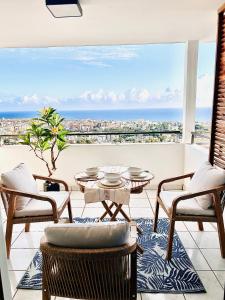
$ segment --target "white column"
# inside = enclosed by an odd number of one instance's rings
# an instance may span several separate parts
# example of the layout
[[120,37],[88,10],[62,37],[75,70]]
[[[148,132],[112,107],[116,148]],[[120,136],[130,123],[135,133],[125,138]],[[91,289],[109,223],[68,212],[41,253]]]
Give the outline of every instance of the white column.
[[196,102],[197,80],[198,58],[198,50],[199,42],[195,40],[193,41],[188,41],[186,44],[186,53],[185,64],[184,85],[184,89],[183,112],[183,143],[191,143],[191,132],[193,132],[195,128],[195,120]]

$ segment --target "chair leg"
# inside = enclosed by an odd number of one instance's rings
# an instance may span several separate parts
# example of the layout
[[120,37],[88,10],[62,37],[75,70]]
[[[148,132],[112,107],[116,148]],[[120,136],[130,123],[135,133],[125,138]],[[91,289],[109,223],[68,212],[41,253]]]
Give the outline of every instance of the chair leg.
[[168,237],[167,253],[166,259],[169,260],[171,259],[172,255],[173,243],[173,239],[175,226],[175,222],[173,219],[170,221],[170,225]]
[[202,221],[198,221],[198,225],[199,231],[204,231],[203,221],[202,223]]
[[69,201],[67,205],[68,207],[68,211],[69,219],[70,223],[73,223],[73,217],[72,213],[71,202]]
[[222,258],[225,258],[225,232],[223,218],[222,214],[219,216],[217,216],[218,220],[217,222],[218,230],[219,239],[220,247],[221,254]]
[[156,200],[155,213],[154,217],[153,228],[153,232],[157,232],[157,227],[158,219],[159,207],[159,203],[157,198]]
[[25,226],[25,232],[29,232],[30,230],[30,223],[26,223]]
[[42,289],[42,300],[50,300],[51,299],[51,295],[47,292],[47,290]]
[[6,240],[6,246],[7,258],[11,257],[10,256],[11,244],[12,236],[13,228],[13,224],[12,220],[8,220],[7,223],[5,238]]
[[48,287],[46,280],[46,273],[44,272],[46,272],[43,268],[42,281],[42,300],[51,300],[51,296],[47,287]]

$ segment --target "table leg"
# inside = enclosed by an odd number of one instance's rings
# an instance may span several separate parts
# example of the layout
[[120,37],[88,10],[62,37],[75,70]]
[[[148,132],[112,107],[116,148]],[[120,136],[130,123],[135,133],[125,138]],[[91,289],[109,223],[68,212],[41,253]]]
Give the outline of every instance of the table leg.
[[101,222],[107,215],[108,213],[111,218],[113,214],[111,211],[112,207],[113,209],[114,203],[112,203],[109,207],[105,201],[102,201],[102,203],[105,209],[106,209],[105,213],[103,213],[103,214],[99,219]]
[[116,221],[116,217],[121,210],[122,206],[122,204],[117,204],[117,205],[114,203],[116,206],[117,207],[111,218],[111,221]]
[[[132,221],[129,217],[123,210],[122,208],[121,208],[119,212],[120,212],[127,221],[130,222]],[[137,230],[139,234],[142,234],[142,230],[138,227],[137,226]],[[119,205],[116,203],[113,204],[118,208]],[[122,207],[122,205],[120,206]]]
[[[123,216],[128,222],[131,222],[131,220],[128,216],[123,210],[121,207],[120,212]],[[117,208],[119,205],[120,204],[114,203],[114,204]],[[121,206],[122,208],[122,205]]]
[[100,218],[100,220],[104,219],[104,218],[108,213],[111,218],[113,215],[113,211],[112,213],[111,208],[113,207],[112,203],[109,207],[105,201],[102,201],[102,205],[103,205],[106,211]]

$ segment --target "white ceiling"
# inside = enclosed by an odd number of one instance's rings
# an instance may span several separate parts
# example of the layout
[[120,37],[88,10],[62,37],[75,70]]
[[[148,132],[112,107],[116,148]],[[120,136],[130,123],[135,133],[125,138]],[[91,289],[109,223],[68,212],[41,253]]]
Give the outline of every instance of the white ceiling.
[[57,19],[53,18],[45,6],[45,0],[0,0],[0,47],[36,47],[57,46],[111,44],[131,44],[148,43],[179,42],[189,40],[215,40],[216,36],[217,10],[224,0],[113,0],[80,0],[83,11],[83,17],[79,18],[69,18]]

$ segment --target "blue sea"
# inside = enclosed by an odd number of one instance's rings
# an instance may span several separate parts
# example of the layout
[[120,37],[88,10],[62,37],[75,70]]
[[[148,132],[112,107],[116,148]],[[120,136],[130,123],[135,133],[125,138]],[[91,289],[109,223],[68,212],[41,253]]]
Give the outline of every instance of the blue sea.
[[[134,120],[138,120],[165,121],[182,121],[182,108],[150,108],[148,109],[135,109],[101,110],[77,110],[63,111],[59,111],[64,118],[74,120],[88,119],[99,120],[118,120],[125,121]],[[28,111],[24,112],[18,111],[12,111],[10,112],[0,112],[0,119],[23,119],[32,118],[37,116],[37,111]],[[196,113],[196,121],[204,122],[211,121],[212,108],[197,108]]]

